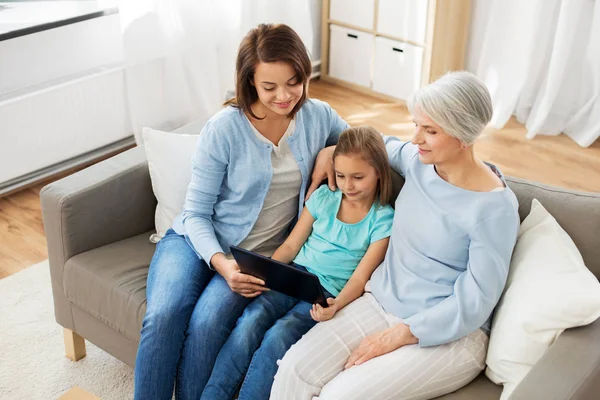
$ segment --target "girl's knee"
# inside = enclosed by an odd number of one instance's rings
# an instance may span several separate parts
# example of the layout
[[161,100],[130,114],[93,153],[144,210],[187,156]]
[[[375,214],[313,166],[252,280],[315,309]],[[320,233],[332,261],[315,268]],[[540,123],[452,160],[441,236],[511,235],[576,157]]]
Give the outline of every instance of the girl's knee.
[[196,337],[204,337],[207,335],[217,335],[219,334],[228,336],[230,335],[232,327],[226,325],[226,319],[221,316],[218,312],[214,313],[209,312],[205,313],[195,313],[189,321],[188,328],[188,335],[192,335]]
[[265,335],[260,348],[259,351],[268,354],[272,358],[278,359],[282,359],[287,351],[293,343],[289,343],[289,337],[286,337],[284,332],[279,331],[272,328]]

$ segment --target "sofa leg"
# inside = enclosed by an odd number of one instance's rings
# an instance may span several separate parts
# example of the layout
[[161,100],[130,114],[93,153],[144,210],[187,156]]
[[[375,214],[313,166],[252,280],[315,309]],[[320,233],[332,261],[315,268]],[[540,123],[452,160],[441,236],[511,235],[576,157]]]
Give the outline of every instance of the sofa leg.
[[84,338],[80,336],[76,333],[70,329],[64,328],[64,337],[66,357],[73,361],[77,361],[81,359],[86,356],[86,351],[85,342]]

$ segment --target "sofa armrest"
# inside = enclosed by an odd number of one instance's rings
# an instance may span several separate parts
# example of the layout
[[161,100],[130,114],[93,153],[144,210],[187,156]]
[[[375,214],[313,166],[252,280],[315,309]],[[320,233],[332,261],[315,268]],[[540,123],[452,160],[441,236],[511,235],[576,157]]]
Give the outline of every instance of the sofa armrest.
[[83,252],[145,232],[153,229],[156,200],[152,190],[146,158],[143,148],[134,148],[129,150],[48,185],[41,190],[41,205],[53,284],[57,284],[62,290],[62,270],[66,262],[72,257]]
[[600,398],[600,318],[589,325],[567,330],[561,334],[544,355],[533,367],[523,380],[515,389],[509,400],[529,400],[533,399],[556,400],[594,400]]

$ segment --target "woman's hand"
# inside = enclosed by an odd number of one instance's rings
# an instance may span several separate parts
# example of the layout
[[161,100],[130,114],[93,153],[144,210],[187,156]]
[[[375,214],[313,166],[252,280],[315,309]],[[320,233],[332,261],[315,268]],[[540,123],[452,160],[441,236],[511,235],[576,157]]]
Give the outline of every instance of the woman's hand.
[[235,260],[230,260],[226,259],[222,252],[212,257],[211,263],[220,275],[225,279],[231,290],[245,297],[252,298],[257,296],[269,289],[264,286],[265,282],[258,278],[241,272]]
[[401,323],[400,324],[380,332],[370,335],[363,339],[358,347],[353,351],[344,367],[344,370],[356,365],[359,365],[373,358],[393,351],[405,345],[418,343],[418,339],[412,334],[408,325]]
[[329,188],[333,191],[337,189],[333,163],[333,154],[336,146],[330,146],[321,150],[317,156],[313,169],[313,172],[311,178],[311,184],[306,194],[305,201],[308,200],[312,193],[320,186],[322,181],[327,177]]
[[319,304],[313,304],[312,308],[310,312],[311,317],[317,322],[326,321],[332,318],[336,313],[339,309],[334,298],[327,298],[327,302],[329,306],[325,308]]

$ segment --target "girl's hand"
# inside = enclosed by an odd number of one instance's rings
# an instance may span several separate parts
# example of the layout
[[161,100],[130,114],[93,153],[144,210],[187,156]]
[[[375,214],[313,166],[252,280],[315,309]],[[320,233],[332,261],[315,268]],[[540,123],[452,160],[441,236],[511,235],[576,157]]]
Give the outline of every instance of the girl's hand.
[[418,339],[412,334],[408,325],[401,323],[397,325],[380,332],[368,336],[363,339],[359,345],[351,354],[343,369],[347,369],[353,366],[358,365],[378,356],[389,353],[405,345],[418,343]]
[[338,310],[338,306],[334,298],[327,298],[327,302],[329,306],[328,308],[323,307],[319,304],[313,304],[311,311],[310,309],[310,314],[313,319],[318,322],[328,320],[332,318]]
[[241,272],[235,260],[229,260],[225,259],[220,261],[217,271],[222,275],[231,289],[233,291],[245,297],[252,298],[258,296],[263,292],[270,290],[264,286],[265,282],[262,280],[251,275],[245,274]]
[[305,196],[305,201],[308,200],[311,195],[321,184],[324,179],[327,178],[329,187],[333,192],[337,188],[336,184],[333,161],[333,154],[336,146],[330,146],[323,149],[318,153],[313,169],[311,180],[311,184]]

